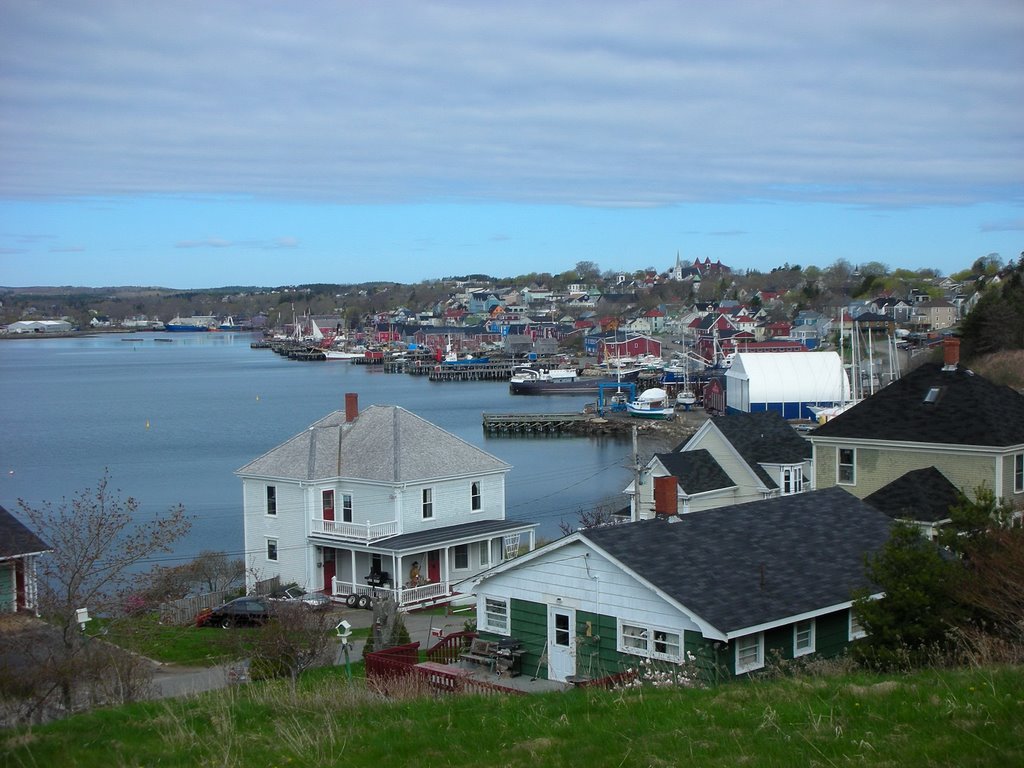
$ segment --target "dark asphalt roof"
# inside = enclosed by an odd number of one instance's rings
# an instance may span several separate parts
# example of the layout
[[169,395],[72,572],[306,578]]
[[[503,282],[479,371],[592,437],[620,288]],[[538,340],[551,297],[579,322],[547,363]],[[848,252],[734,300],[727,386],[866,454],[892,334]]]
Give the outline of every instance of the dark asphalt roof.
[[53,549],[3,507],[0,505],[0,557],[5,558],[47,551]]
[[[892,441],[1003,447],[1024,444],[1024,396],[1009,387],[995,384],[961,366],[947,372],[939,362],[922,365],[814,430],[811,437],[860,438]],[[934,390],[933,402],[926,402],[927,395]]]
[[959,491],[935,466],[909,472],[866,497],[864,501],[893,518],[929,522],[933,522],[948,519],[950,507],[959,503]]
[[877,552],[888,538],[892,520],[838,486],[822,490],[726,507],[678,516],[671,521],[659,519],[584,531],[580,534],[724,634],[850,601],[854,589],[870,586],[864,572],[864,554]]
[[[468,523],[446,526],[435,529],[404,534],[384,539],[377,540],[367,545],[368,549],[402,552],[417,551],[445,544],[458,543],[460,539],[473,539],[486,535],[496,535],[534,529],[538,524],[519,521],[497,520],[481,520]],[[310,538],[321,538],[325,541],[336,541],[327,537],[317,537],[315,535]]]
[[656,454],[656,457],[677,481],[680,488],[688,495],[701,493],[736,486],[736,484],[707,450],[700,449],[692,451]]

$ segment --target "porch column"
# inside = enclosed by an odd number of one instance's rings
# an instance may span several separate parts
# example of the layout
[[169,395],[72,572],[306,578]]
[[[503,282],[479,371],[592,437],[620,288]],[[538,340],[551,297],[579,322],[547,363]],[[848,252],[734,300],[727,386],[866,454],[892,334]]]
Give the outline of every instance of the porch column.
[[445,592],[449,592],[450,570],[450,566],[449,557],[450,547],[445,547],[443,551],[444,553],[444,570],[443,579]]

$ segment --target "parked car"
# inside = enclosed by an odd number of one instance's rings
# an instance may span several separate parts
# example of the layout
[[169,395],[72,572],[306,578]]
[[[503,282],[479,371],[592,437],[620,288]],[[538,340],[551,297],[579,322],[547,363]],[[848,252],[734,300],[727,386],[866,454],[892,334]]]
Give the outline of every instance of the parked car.
[[322,593],[310,593],[297,586],[291,586],[274,593],[268,597],[270,601],[277,602],[302,604],[303,606],[312,610],[327,610],[331,605],[331,599]]
[[262,598],[247,596],[234,599],[212,609],[205,609],[196,616],[196,626],[200,627],[211,626],[218,626],[226,629],[237,626],[260,626],[270,619],[270,609],[268,603]]

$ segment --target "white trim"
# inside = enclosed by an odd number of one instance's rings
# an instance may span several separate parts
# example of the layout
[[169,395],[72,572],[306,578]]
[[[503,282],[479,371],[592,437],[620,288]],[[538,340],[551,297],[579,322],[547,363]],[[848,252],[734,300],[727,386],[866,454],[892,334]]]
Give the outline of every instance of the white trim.
[[[814,653],[816,649],[816,623],[815,619],[806,619],[799,622],[794,622],[793,627],[793,654],[794,658],[809,654]],[[801,631],[800,626],[803,624],[809,624],[806,630],[808,634],[808,645],[803,648],[799,648],[799,643]]]
[[[729,641],[756,632],[766,631],[808,619],[815,618],[849,608],[853,605],[853,601],[846,601],[841,603],[815,610],[787,617],[774,621],[765,622],[761,624],[743,628],[726,633],[722,639]],[[883,591],[870,595],[870,599],[878,599],[884,596]]]
[[[273,537],[269,536],[265,537],[265,544],[266,544],[264,553],[265,559],[269,562],[280,562],[279,538],[275,536]],[[274,552],[274,557],[270,557],[270,548],[271,542],[273,542]]]
[[[675,663],[681,663],[685,653],[685,631],[652,626],[633,621],[624,621],[620,616],[617,620],[616,633],[616,648],[618,652],[638,656],[663,660]],[[665,643],[666,649],[669,644],[669,636],[676,638],[677,653],[661,652],[657,651],[656,643]],[[628,637],[643,641],[643,648],[636,645],[628,645],[624,642],[626,635],[624,630],[626,626],[640,631]],[[666,636],[659,639],[658,634]]]
[[[762,631],[754,634],[738,637],[734,643],[734,669],[736,675],[744,674],[764,668],[765,647],[764,649],[764,635]],[[755,640],[756,646],[756,658],[746,663],[741,665],[740,660],[740,645],[746,641],[747,648],[751,639]]]
[[852,606],[851,607],[848,614],[848,641],[850,642],[867,636],[867,634],[863,627],[857,622],[855,620],[854,610]]
[[[506,597],[493,596],[482,594],[477,597],[477,601],[478,629],[489,632],[506,636],[510,635],[511,613],[511,599]],[[496,604],[500,603],[503,604],[505,613],[505,626],[493,625],[488,621],[488,614],[486,607],[488,599]]]
[[[835,450],[836,472],[836,485],[845,486],[856,486],[857,482],[857,448],[846,446],[836,446]],[[842,467],[850,466],[852,470],[850,480],[846,481],[842,479]],[[850,451],[852,455],[852,461],[848,464],[842,463],[842,453],[845,451]]]
[[[1013,491],[1013,493],[1024,493],[1024,453],[1017,453],[1012,455]],[[1018,471],[1018,464],[1020,464],[1020,468]]]

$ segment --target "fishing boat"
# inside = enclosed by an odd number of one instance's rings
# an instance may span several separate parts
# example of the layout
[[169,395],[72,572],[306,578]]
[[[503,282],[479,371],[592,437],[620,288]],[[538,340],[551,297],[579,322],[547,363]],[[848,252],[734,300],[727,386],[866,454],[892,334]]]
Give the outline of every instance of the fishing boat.
[[626,403],[626,410],[629,415],[637,418],[667,420],[675,417],[675,407],[665,390],[660,388],[652,388],[644,391],[634,400]]
[[580,376],[575,368],[545,368],[533,365],[514,367],[510,381],[510,393],[523,395],[556,394],[585,395],[597,394],[602,384],[612,384],[636,381],[639,375],[639,369],[616,372],[598,376]]

